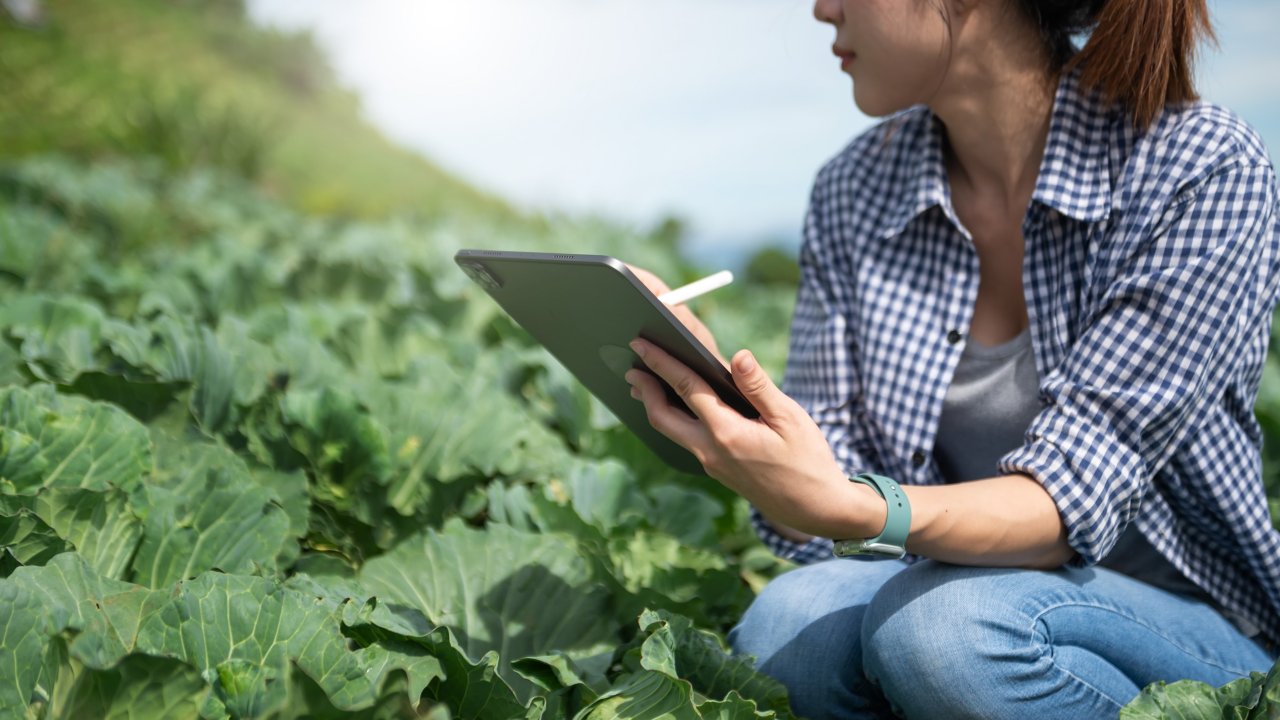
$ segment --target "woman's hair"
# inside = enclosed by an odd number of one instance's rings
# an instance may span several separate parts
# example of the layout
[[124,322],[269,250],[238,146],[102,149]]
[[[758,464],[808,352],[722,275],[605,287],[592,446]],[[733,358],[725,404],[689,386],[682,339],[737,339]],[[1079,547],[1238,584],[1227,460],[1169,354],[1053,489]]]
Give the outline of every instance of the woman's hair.
[[[1035,21],[1049,50],[1054,72],[1080,67],[1082,84],[1085,88],[1098,90],[1110,102],[1123,103],[1138,128],[1147,128],[1164,106],[1199,99],[1194,87],[1193,65],[1196,49],[1202,39],[1214,37],[1206,0],[1016,0],[1017,4]],[[1073,35],[1090,32],[1086,45],[1077,52],[1073,44]]]

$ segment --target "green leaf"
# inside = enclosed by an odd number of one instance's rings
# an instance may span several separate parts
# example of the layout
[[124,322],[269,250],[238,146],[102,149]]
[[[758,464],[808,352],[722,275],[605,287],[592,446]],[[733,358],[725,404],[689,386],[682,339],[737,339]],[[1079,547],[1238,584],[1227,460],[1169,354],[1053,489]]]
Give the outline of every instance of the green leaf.
[[48,465],[48,459],[42,456],[40,443],[32,436],[11,428],[0,428],[0,489],[9,492],[25,491],[30,492],[40,486]]
[[390,552],[368,562],[359,574],[359,582],[367,591],[383,599],[418,609],[432,624],[448,626],[457,634],[461,650],[471,659],[496,650],[501,660],[501,673],[522,698],[532,697],[535,689],[529,682],[509,671],[509,660],[539,654],[554,647],[582,665],[589,672],[601,673],[618,638],[610,616],[610,598],[592,575],[590,559],[580,554],[570,536],[525,533],[502,525],[492,525],[485,531],[471,529],[454,519],[439,532],[432,530],[405,541]]
[[[573,508],[560,503],[558,496],[567,494],[564,484],[553,480],[540,492],[533,492],[519,498],[521,503],[527,501],[528,518],[543,532],[564,532],[574,536],[583,552],[599,565],[607,583],[616,585],[621,613],[634,616],[646,607],[660,607],[688,615],[705,624],[715,624],[739,617],[751,600],[750,592],[736,570],[719,554],[681,544],[676,538],[655,531],[632,529],[607,538],[599,526],[587,522]],[[503,508],[499,514],[504,517],[509,508]]]
[[359,500],[369,485],[385,485],[390,474],[386,432],[352,396],[327,388],[317,391],[291,391],[284,396],[283,419],[292,427],[288,436],[293,447],[309,461],[320,485],[315,490],[325,492],[321,498],[342,509],[352,512],[363,522],[371,524],[378,518],[372,506]]
[[4,640],[0,645],[0,666],[6,669],[0,673],[0,717],[23,717],[44,672],[48,643],[48,633],[45,626],[46,609],[40,597],[8,580],[0,580],[0,635]]
[[691,688],[688,683],[660,672],[641,671],[628,676],[610,691],[605,693],[575,716],[575,720],[696,720],[700,717],[693,704]]
[[735,691],[730,691],[724,700],[707,700],[697,706],[698,711],[703,720],[751,720],[777,718],[777,714],[771,711],[761,712],[754,701],[742,697]]
[[124,492],[113,489],[102,493],[88,490],[55,488],[41,492],[36,498],[35,507],[40,516],[87,561],[94,570],[107,578],[122,579],[135,552],[142,534],[141,523],[134,513]]
[[1120,716],[1122,720],[1151,720],[1164,718],[1182,720],[1222,720],[1224,709],[1218,700],[1217,690],[1207,684],[1188,680],[1184,680],[1170,684],[1159,682],[1146,687],[1141,694],[1122,709]]
[[606,460],[595,462],[579,462],[573,463],[564,484],[572,508],[584,520],[597,527],[607,535],[617,528],[646,523],[653,515],[654,509],[649,501],[640,490],[635,478],[625,465],[616,461]]
[[107,670],[86,670],[76,679],[65,708],[54,712],[55,717],[78,718],[96,718],[102,720],[197,720],[200,709],[207,701],[209,687],[191,665],[170,659],[131,654],[114,667]]
[[497,651],[486,652],[477,662],[473,662],[459,644],[453,632],[447,628],[440,628],[420,640],[435,657],[439,658],[446,677],[428,691],[430,697],[448,705],[457,717],[481,720],[505,720],[509,718],[541,718],[546,700],[540,696],[532,696],[526,705],[521,705],[514,692],[499,671],[499,660]]
[[512,669],[547,693],[547,712],[550,717],[571,717],[583,708],[596,700],[604,688],[604,683],[600,681],[598,689],[584,680],[572,660],[565,655],[556,654],[520,658],[511,662]]
[[716,608],[729,604],[736,608],[744,605],[748,600],[741,580],[720,555],[681,544],[677,539],[661,533],[640,531],[632,535],[610,538],[608,552],[617,576],[631,592],[651,591],[661,594],[671,605]]
[[675,537],[687,545],[710,549],[717,549],[716,520],[725,514],[724,505],[700,490],[668,484],[656,487],[649,491],[654,507],[652,518],[655,528]]
[[550,655],[530,656],[515,660],[511,663],[512,669],[544,690],[554,692],[568,689],[578,686],[586,686],[586,681],[582,679],[572,660],[563,654],[548,654]]
[[230,353],[220,345],[216,337],[206,328],[201,328],[198,343],[198,352],[193,371],[194,387],[190,400],[190,413],[203,430],[211,434],[224,432],[232,428],[238,419],[239,409],[236,403],[237,396],[238,364]]
[[271,489],[255,482],[245,462],[224,447],[203,443],[181,443],[157,433],[157,465],[154,479],[135,498],[144,519],[143,537],[133,564],[133,580],[152,587],[163,587],[214,568],[229,573],[275,573],[277,559],[292,545],[297,553],[290,518]]
[[[776,682],[757,676],[773,685],[756,684],[753,670],[744,673],[740,660],[729,658],[713,635],[693,629],[687,619],[660,611],[644,611],[638,620],[643,634],[638,638],[639,648],[631,650],[626,661],[634,670],[621,678],[620,682],[575,716],[575,720],[628,720],[704,718],[758,720],[777,717],[792,718],[784,692]],[[766,690],[773,695],[770,703],[780,705],[782,712],[759,711],[755,702],[742,696],[739,687],[747,693]],[[695,694],[711,697],[694,708]],[[704,647],[708,639],[715,644],[714,648]]]
[[689,680],[699,693],[713,699],[725,698],[735,692],[782,718],[792,718],[785,688],[778,682],[756,670],[749,658],[732,655],[717,636],[707,631],[696,628],[688,618],[660,610],[643,612],[639,621],[650,635],[642,649],[650,653],[649,667],[671,673],[670,664],[679,670],[678,676]]
[[105,317],[100,307],[93,303],[79,298],[59,298],[36,295],[24,295],[0,305],[0,326],[4,333],[18,341],[20,352],[30,371],[36,378],[49,382],[70,383],[82,372],[99,368],[97,353]]
[[1158,682],[1149,685],[1132,701],[1121,710],[1120,720],[1226,720],[1261,720],[1280,716],[1280,660],[1267,673],[1253,672],[1250,677],[1237,680],[1216,689],[1205,683],[1187,680],[1170,683]]
[[[478,474],[485,477],[518,475],[531,478],[546,478],[560,471],[570,458],[562,440],[535,419],[521,403],[502,390],[503,382],[496,368],[481,364],[462,374],[440,358],[426,357],[415,368],[423,382],[416,386],[380,383],[364,387],[365,397],[380,420],[392,433],[389,443],[398,468],[416,481],[425,478],[446,484]],[[394,488],[407,497],[393,504],[398,508],[413,506],[412,486]]]
[[64,553],[53,558],[44,567],[20,567],[0,583],[0,636],[6,639],[0,646],[0,667],[16,669],[14,673],[0,672],[0,717],[22,717],[29,703],[47,704],[60,677],[69,671],[63,658],[61,634],[67,631],[71,638],[69,650],[81,662],[93,669],[109,669],[131,651],[140,619],[148,602],[159,599],[146,589],[100,577],[77,553]]
[[80,488],[103,491],[113,487],[128,491],[138,485],[152,463],[150,442],[145,428],[117,407],[72,396],[59,396],[51,385],[38,385],[30,388],[0,388],[0,431],[5,431],[4,444],[16,447],[16,457],[0,457],[0,477],[8,479],[17,494],[33,494],[44,487]]
[[23,565],[42,565],[57,554],[74,549],[34,511],[34,498],[0,495],[0,548],[17,563]]
[[46,646],[50,638],[66,630],[75,631],[68,650],[79,660],[92,668],[108,669],[133,650],[143,615],[164,603],[163,593],[101,576],[77,553],[65,553],[55,557],[44,567],[20,567],[8,578],[0,582],[0,587],[16,588],[18,596],[37,598],[42,609],[41,621],[34,624],[47,635],[41,639]]
[[368,662],[375,665],[382,658],[407,672],[409,696],[415,700],[425,692],[425,697],[449,707],[457,717],[500,720],[516,717],[541,717],[546,700],[539,696],[532,697],[526,705],[521,705],[514,691],[498,671],[498,654],[489,650],[478,662],[470,660],[451,629],[440,627],[430,630],[427,618],[414,609],[389,604],[384,600],[368,597],[366,591],[350,578],[294,576],[289,586],[331,604],[342,598],[340,609],[347,635],[366,647]]
[[21,371],[24,365],[18,352],[0,337],[0,386],[19,384],[25,384],[28,380],[27,376]]
[[336,623],[325,609],[265,579],[207,574],[189,582],[180,583],[169,597],[173,599],[143,617],[137,633],[137,649],[142,652],[181,659],[194,665],[213,690],[212,699],[236,716],[258,716],[282,704],[286,698],[289,661],[295,661],[328,692],[342,692],[346,698],[371,699],[374,694],[356,659],[346,649]]

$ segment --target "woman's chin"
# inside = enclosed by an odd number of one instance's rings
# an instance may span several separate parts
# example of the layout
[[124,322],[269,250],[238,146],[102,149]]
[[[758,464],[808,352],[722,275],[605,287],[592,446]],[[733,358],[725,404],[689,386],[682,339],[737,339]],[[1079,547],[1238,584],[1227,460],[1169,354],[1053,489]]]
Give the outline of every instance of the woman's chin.
[[858,92],[858,86],[855,82],[853,94],[853,98],[856,106],[861,113],[870,117],[878,117],[887,115],[891,112],[884,109],[884,103],[878,98],[866,96],[870,93],[862,93]]
[[910,107],[912,103],[905,103],[899,98],[893,98],[866,88],[865,84],[860,86],[855,80],[853,90],[853,99],[858,110],[869,117],[886,117]]

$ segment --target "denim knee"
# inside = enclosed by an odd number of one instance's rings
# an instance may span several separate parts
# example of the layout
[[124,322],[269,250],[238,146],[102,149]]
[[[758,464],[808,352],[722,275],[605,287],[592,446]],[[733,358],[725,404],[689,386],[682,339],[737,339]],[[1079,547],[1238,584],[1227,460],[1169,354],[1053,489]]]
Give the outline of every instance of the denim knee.
[[1197,678],[1218,685],[1271,663],[1259,647],[1206,603],[1161,590],[1104,569],[1063,569],[1048,571],[953,566],[926,560],[916,564],[887,581],[869,604],[862,628],[863,661],[866,674],[908,718],[1036,718],[1040,720],[1072,720],[1083,717],[1113,717],[1145,684],[1161,679]]
[[798,568],[778,576],[766,586],[728,637],[735,652],[757,656],[756,667],[786,686],[794,712],[808,718],[846,717],[870,717],[861,657],[861,628],[868,603],[883,583],[906,566],[899,561],[881,562],[835,559]]
[[910,718],[993,717],[991,703],[1019,679],[1001,675],[1011,667],[1022,667],[1027,673],[1036,672],[1033,648],[1024,648],[1028,656],[1013,664],[998,662],[1020,653],[1009,640],[1016,627],[1031,624],[1021,611],[1000,594],[1002,570],[959,567],[924,560],[891,579],[871,601],[862,629],[863,657],[866,673],[899,712]]

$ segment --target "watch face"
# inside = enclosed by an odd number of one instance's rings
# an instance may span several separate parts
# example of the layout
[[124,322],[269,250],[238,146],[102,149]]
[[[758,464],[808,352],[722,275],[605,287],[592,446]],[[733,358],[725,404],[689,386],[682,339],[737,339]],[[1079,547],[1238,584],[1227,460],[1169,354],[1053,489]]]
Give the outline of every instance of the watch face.
[[895,559],[902,558],[905,554],[905,549],[898,546],[864,540],[849,539],[834,541],[833,554],[839,557],[861,555]]

